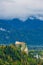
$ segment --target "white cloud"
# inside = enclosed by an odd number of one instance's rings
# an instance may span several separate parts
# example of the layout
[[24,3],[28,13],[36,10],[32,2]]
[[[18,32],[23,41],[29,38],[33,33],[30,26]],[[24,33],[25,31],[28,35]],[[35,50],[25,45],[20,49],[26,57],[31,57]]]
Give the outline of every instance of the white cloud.
[[0,31],[6,31],[6,29],[2,28],[0,28]]
[[[40,15],[43,15],[43,0],[1,0],[0,3],[0,18],[10,19],[11,18],[19,18],[25,20],[27,17],[32,16],[37,16],[39,19],[39,14]],[[43,16],[40,16],[41,17]]]
[[1,27],[0,30],[1,31],[7,32],[10,33],[10,31],[6,29]]

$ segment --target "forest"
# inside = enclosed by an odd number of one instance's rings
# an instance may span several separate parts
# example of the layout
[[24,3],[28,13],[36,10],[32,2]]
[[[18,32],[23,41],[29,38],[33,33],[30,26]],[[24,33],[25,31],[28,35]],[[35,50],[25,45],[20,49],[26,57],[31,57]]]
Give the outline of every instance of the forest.
[[43,65],[43,60],[42,60],[38,58],[38,59],[33,57],[33,55],[30,55],[32,54],[30,53],[34,51],[29,51],[28,54],[28,56],[25,52],[21,52],[20,47],[19,48],[17,47],[13,44],[8,44],[10,45],[0,45],[0,65]]

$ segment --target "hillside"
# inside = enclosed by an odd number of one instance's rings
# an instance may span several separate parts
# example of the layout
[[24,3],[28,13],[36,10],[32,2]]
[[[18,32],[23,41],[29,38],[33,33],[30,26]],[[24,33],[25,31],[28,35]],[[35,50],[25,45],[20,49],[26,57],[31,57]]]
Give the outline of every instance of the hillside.
[[[23,52],[23,50],[21,53],[20,47],[17,47],[13,44],[9,44],[11,45],[6,46],[8,45],[0,45],[0,65],[43,65],[43,60],[41,60],[38,58],[39,59],[35,58],[34,58],[34,54],[32,55],[33,54],[30,54],[35,52],[36,54],[36,51],[29,51],[28,55]],[[39,51],[41,52],[37,52],[40,53],[42,54],[43,52]]]
[[0,20],[0,44],[7,44],[14,43],[16,41],[21,41],[25,42],[30,45],[43,45],[43,21],[38,19],[29,19],[29,17],[26,21],[22,21],[18,19],[6,20]]

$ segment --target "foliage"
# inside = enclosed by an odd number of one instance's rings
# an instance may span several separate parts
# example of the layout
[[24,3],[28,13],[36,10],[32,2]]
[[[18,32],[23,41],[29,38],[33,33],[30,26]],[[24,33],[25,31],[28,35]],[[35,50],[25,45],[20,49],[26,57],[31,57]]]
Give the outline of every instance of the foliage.
[[[0,65],[38,65],[37,59],[34,58],[30,55],[29,54],[27,55],[23,52],[21,52],[20,48],[17,48],[13,43],[12,45],[8,45],[4,46],[6,45],[1,45],[0,48]],[[40,61],[39,65],[43,65],[43,61],[42,64]],[[31,52],[30,51],[30,53],[31,53]]]

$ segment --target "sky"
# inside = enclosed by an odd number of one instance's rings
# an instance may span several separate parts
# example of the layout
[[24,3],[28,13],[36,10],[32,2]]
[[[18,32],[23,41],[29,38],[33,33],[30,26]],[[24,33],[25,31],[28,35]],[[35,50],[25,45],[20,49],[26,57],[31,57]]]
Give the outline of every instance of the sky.
[[28,18],[29,16],[32,20],[33,19],[32,16],[37,17],[35,18],[43,20],[43,0],[0,0],[0,19],[7,19],[18,18],[22,20],[24,20]]

